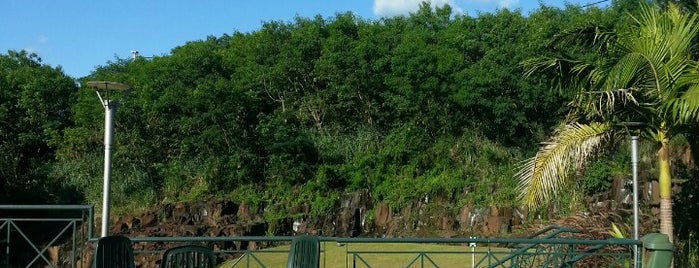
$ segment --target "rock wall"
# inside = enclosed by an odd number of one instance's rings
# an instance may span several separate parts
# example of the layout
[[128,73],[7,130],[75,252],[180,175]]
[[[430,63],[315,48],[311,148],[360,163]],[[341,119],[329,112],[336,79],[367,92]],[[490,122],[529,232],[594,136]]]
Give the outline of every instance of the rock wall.
[[[436,196],[427,197],[412,201],[402,208],[397,209],[384,202],[376,202],[366,189],[344,195],[337,201],[335,210],[331,215],[309,216],[310,205],[302,205],[298,207],[290,208],[290,214],[302,216],[284,218],[274,223],[265,222],[264,208],[256,208],[256,212],[247,204],[237,204],[226,201],[212,201],[160,206],[149,212],[136,216],[120,217],[113,223],[111,232],[126,235],[157,237],[164,236],[234,236],[275,234],[280,235],[311,234],[325,236],[350,237],[394,237],[427,236],[453,237],[474,235],[485,236],[496,236],[509,233],[531,216],[535,218],[555,218],[559,210],[554,205],[543,215],[529,215],[529,211],[522,207],[479,207],[469,204],[457,207],[447,198]],[[593,212],[608,212],[631,204],[630,182],[622,178],[615,178],[610,192],[587,197],[588,211]],[[647,204],[657,204],[657,182],[648,182],[641,186],[641,201]]]
[[[401,209],[392,208],[389,204],[375,201],[366,189],[343,196],[338,202],[334,214],[312,218],[304,217],[293,222],[300,228],[285,230],[284,234],[306,233],[327,236],[350,237],[459,237],[475,236],[484,237],[498,237],[506,236],[530,219],[553,219],[560,216],[560,208],[554,203],[543,214],[531,215],[526,207],[480,207],[469,204],[457,207],[451,199],[440,196],[427,196],[418,200],[414,200]],[[580,213],[606,213],[622,210],[629,210],[632,205],[632,182],[630,178],[618,177],[612,179],[612,187],[607,192],[586,198],[587,211],[580,211]],[[649,174],[639,174],[639,199],[642,204],[657,205],[659,200],[657,182],[649,180]]]
[[[111,224],[110,233],[125,235],[130,237],[221,236],[262,236],[271,234],[284,236],[300,234],[341,237],[502,237],[523,225],[528,218],[555,218],[559,212],[556,206],[551,206],[545,215],[529,215],[527,208],[517,207],[480,207],[469,204],[457,207],[451,199],[440,196],[426,196],[418,200],[413,200],[404,207],[397,209],[384,202],[376,202],[367,190],[360,190],[343,196],[337,200],[335,212],[328,215],[310,216],[310,204],[289,208],[290,216],[271,222],[265,222],[264,207],[254,206],[226,201],[211,201],[186,204],[165,204],[141,215],[121,217]],[[610,191],[586,198],[589,213],[603,213],[617,210],[630,205],[631,184],[628,179],[614,178]],[[219,250],[249,249],[263,247],[268,245],[258,245],[253,242],[213,243],[206,245]],[[643,182],[641,200],[648,204],[657,204],[657,182]],[[138,255],[136,261],[138,267],[157,267],[160,255]],[[135,246],[136,250],[162,250],[176,245],[176,243],[143,243]],[[91,263],[91,250],[87,250],[81,261],[85,264]],[[219,263],[236,256],[220,255]]]
[[[250,212],[248,205],[222,201],[209,201],[186,204],[168,204],[157,207],[148,212],[138,215],[120,217],[110,224],[111,228],[110,233],[132,237],[185,237],[204,236],[217,237],[226,236],[230,237],[239,236],[264,236],[267,231],[267,225],[260,216]],[[254,242],[239,241],[241,242],[222,242],[210,243],[206,245],[217,250],[234,250],[253,249],[261,247]],[[138,254],[135,258],[136,267],[147,268],[157,268],[161,258],[160,254]],[[173,242],[171,243],[135,243],[134,250],[163,250],[177,245],[188,243]],[[79,261],[82,267],[91,267],[92,261],[93,243],[87,242]],[[235,257],[230,254],[217,255],[219,263]],[[66,259],[62,263],[69,263]]]

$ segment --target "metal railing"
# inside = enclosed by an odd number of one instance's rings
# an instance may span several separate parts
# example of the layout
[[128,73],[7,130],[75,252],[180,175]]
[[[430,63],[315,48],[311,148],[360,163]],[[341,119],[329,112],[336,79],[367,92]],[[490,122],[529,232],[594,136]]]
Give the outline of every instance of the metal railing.
[[69,247],[70,257],[68,267],[76,267],[77,254],[82,250],[82,246],[92,235],[92,228],[93,210],[92,206],[80,205],[0,205],[0,246],[4,247],[4,254],[0,255],[0,263],[6,267],[56,267],[57,263],[53,262],[46,256],[50,248],[60,246]]
[[[385,263],[379,264],[387,256],[395,256],[392,267],[453,267],[457,265],[461,267],[626,267],[633,261],[633,245],[639,245],[640,241],[627,239],[587,240],[554,238],[548,239],[509,239],[493,238],[489,239],[451,238],[363,238],[343,239],[337,238],[338,242],[347,244],[347,258],[346,267],[385,267]],[[365,250],[354,250],[351,245],[358,243],[409,243],[418,245],[435,244],[457,245],[456,249],[447,251],[443,250],[383,250],[379,249]],[[515,243],[524,246],[516,248],[508,248],[501,246]]]
[[[551,226],[527,238],[514,239],[494,238],[351,238],[321,237],[321,267],[382,267],[505,267],[629,267],[633,259],[633,245],[641,245],[640,241],[628,239],[586,240],[561,238],[562,234],[575,233],[573,229]],[[5,246],[5,254],[0,257],[0,264],[9,267],[90,267],[90,260],[77,258],[88,258],[92,245],[99,238],[93,237],[92,225],[93,211],[91,206],[18,206],[0,205],[0,229],[6,236],[0,239],[0,246]],[[289,251],[288,246],[293,237],[289,236],[239,236],[235,237],[131,237],[137,261],[143,266],[145,261],[155,264],[167,248],[182,244],[202,244],[213,249],[221,261],[221,267],[283,267]],[[47,230],[22,225],[25,222],[41,222],[61,225],[56,232],[42,238],[42,244],[36,244],[34,237]],[[15,246],[21,241],[26,241],[33,256],[22,263],[10,263],[11,256],[20,252]],[[45,256],[48,248],[60,245],[66,249],[61,257],[71,259],[57,264]],[[35,213],[41,210],[54,211],[50,213]],[[18,212],[25,209],[22,213],[8,213],[7,211]],[[77,215],[71,215],[66,211],[73,211]]]
[[[491,268],[532,267],[629,267],[633,259],[633,245],[639,245],[640,241],[628,239],[586,240],[551,238],[546,239],[536,238],[511,239],[497,238],[353,238],[321,237],[321,267],[407,267],[487,267]],[[182,244],[202,244],[212,248],[218,256],[228,254],[229,260],[223,263],[221,267],[282,267],[289,251],[287,246],[293,237],[287,236],[240,236],[238,237],[136,237],[130,238],[135,246],[134,252],[137,258],[141,255],[151,255],[153,261],[158,260],[166,248]],[[232,249],[223,247],[223,243],[251,243],[264,244],[264,249]],[[149,245],[158,245],[159,249],[144,250]],[[334,244],[345,248],[343,250],[331,250]],[[506,248],[508,244],[520,245],[520,247]],[[446,244],[450,250],[444,250]],[[390,259],[390,266],[385,260]]]
[[[278,246],[288,245],[294,237],[290,236],[237,236],[235,237],[130,237],[131,240],[134,244],[134,254],[138,260],[138,256],[147,255],[152,260],[159,260],[166,249],[179,245],[188,244],[197,244],[206,246],[212,248],[219,259],[230,259],[220,266],[229,267],[258,267],[262,268],[271,267],[279,267],[279,263],[286,260],[289,250],[286,248],[279,248]],[[90,240],[96,242],[97,238]],[[324,253],[323,248],[320,253]],[[270,259],[270,255],[275,257]],[[254,242],[255,246],[251,246]]]
[[[633,245],[639,245],[639,241],[628,239],[587,240],[554,238],[546,239],[535,238],[513,239],[491,238],[350,238],[319,237],[322,242],[321,267],[456,267],[501,267],[505,268],[516,267],[627,267],[632,263]],[[250,236],[239,237],[137,237],[131,238],[136,246],[134,252],[137,257],[144,254],[153,256],[156,261],[166,248],[179,244],[203,244],[215,249],[216,255],[229,254],[230,260],[224,263],[222,267],[281,267],[285,261],[289,250],[285,245],[294,238],[287,236],[272,236],[268,237]],[[264,249],[225,249],[222,243],[251,243],[266,244]],[[159,245],[160,249],[152,250],[143,250],[148,244]],[[336,244],[345,248],[343,250],[330,250],[329,247]],[[513,244],[524,245],[516,248],[508,248],[503,245]],[[449,245],[450,250],[446,250],[438,245]],[[385,260],[390,259],[390,266]]]

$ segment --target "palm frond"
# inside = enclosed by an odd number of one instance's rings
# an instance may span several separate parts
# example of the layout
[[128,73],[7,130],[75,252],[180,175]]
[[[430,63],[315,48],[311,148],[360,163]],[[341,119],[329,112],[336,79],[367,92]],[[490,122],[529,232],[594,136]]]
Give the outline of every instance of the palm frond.
[[[627,30],[619,29],[617,33],[608,33],[595,27],[591,24],[575,32],[568,32],[557,38],[564,45],[570,42],[591,48],[602,44],[607,45],[601,59],[591,62],[584,62],[579,60],[547,57],[524,62],[528,76],[540,71],[555,69],[558,87],[576,93],[570,105],[574,108],[571,117],[581,117],[586,121],[605,122],[585,124],[569,123],[558,129],[552,139],[542,145],[536,156],[522,162],[518,168],[516,176],[520,183],[520,197],[524,204],[532,206],[546,202],[558,192],[568,176],[572,166],[581,164],[608,138],[613,123],[622,120],[638,121],[645,124],[644,133],[656,140],[664,138],[656,135],[667,133],[659,130],[699,122],[699,62],[692,58],[696,47],[694,41],[699,33],[699,16],[694,13],[681,12],[676,6],[670,5],[665,9],[643,3],[640,12],[633,17],[637,25]],[[588,36],[587,40],[569,39],[576,36]]]
[[[638,68],[635,72],[639,88],[654,89],[655,93],[649,90],[648,93],[654,93],[661,102],[675,96],[667,91],[687,69],[689,61],[688,56],[692,53],[693,39],[699,30],[697,23],[697,16],[681,13],[673,4],[665,11],[655,6],[642,5],[640,13],[632,18],[638,23],[637,27],[628,34],[619,39],[619,45],[628,49],[629,54],[633,57],[634,64],[629,66],[623,59],[618,62],[629,69],[634,65]],[[645,62],[640,66],[636,61],[641,57]]]
[[554,79],[550,83],[562,94],[563,90],[573,88],[573,85],[584,84],[588,84],[590,79],[597,79],[602,76],[595,67],[587,63],[581,61],[573,60],[566,58],[560,58],[544,56],[526,60],[520,63],[524,70],[524,77],[527,78],[534,74],[549,72],[552,75],[550,79]]
[[578,109],[578,113],[585,115],[586,119],[591,120],[610,117],[616,115],[617,111],[622,110],[628,107],[628,105],[638,106],[638,101],[633,95],[637,88],[621,88],[603,91],[587,91],[582,94],[578,94],[570,105]]
[[[647,59],[643,54],[631,52],[618,59],[615,65],[611,67],[608,71],[604,81],[600,85],[603,90],[611,90],[629,87],[633,85],[637,85],[640,83],[647,84],[649,80],[655,82],[657,75],[653,65],[648,63]],[[649,78],[644,76],[648,76],[649,70],[651,74]],[[648,86],[656,87],[654,83]]]
[[520,63],[524,70],[524,77],[527,78],[536,73],[550,69],[555,68],[560,65],[561,60],[556,58],[550,57],[545,57],[541,56],[543,57],[539,57],[528,59]]
[[559,58],[543,56],[539,57],[530,59],[524,61],[520,64],[525,70],[524,74],[525,78],[530,76],[536,73],[551,70],[558,75],[561,76],[568,74],[573,67],[571,66],[576,66],[580,62],[564,58]]
[[699,84],[694,84],[687,89],[680,97],[671,99],[666,106],[663,107],[663,109],[677,124],[687,124],[692,122],[696,122],[699,118]]
[[552,139],[543,143],[536,156],[522,162],[518,168],[516,176],[519,183],[520,200],[526,205],[530,207],[543,204],[558,193],[570,173],[571,167],[583,164],[609,137],[609,125],[597,122],[588,124],[573,123],[564,125],[558,129]]
[[593,22],[587,22],[587,23],[577,26],[571,29],[565,30],[560,33],[555,35],[547,44],[547,46],[556,47],[568,47],[572,45],[581,45],[587,47],[595,47],[600,54],[605,54],[616,40],[618,35],[612,30],[608,26]]

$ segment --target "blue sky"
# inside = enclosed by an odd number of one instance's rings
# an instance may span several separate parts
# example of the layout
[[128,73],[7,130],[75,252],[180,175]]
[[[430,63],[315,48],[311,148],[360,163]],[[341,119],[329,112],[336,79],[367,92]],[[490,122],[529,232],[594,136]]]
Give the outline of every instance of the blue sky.
[[[319,14],[327,18],[339,12],[350,11],[364,19],[373,20],[381,17],[405,14],[415,10],[421,1],[417,0],[256,0],[252,1],[236,0],[185,1],[181,0],[122,0],[118,1],[92,0],[4,0],[3,5],[3,14],[0,19],[0,53],[6,54],[7,50],[26,50],[37,53],[47,65],[62,66],[65,73],[75,78],[86,76],[96,67],[116,58],[129,58],[131,50],[138,50],[143,56],[158,55],[167,55],[171,49],[191,41],[203,39],[210,35],[219,36],[237,31],[248,32],[260,29],[262,22],[275,20],[290,21],[296,16],[311,17]],[[436,5],[448,3],[457,11],[473,16],[481,12],[492,12],[500,8],[519,9],[525,14],[538,7],[540,3],[551,6],[564,6],[564,1],[543,0],[431,0]],[[577,5],[586,5],[600,0],[572,0],[566,2]]]

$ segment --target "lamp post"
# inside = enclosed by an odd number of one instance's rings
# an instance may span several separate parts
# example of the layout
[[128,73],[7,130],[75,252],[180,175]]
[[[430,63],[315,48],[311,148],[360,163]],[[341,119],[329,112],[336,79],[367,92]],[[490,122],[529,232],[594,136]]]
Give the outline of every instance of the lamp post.
[[[639,221],[638,217],[639,211],[638,188],[638,139],[639,141],[638,129],[643,126],[643,123],[637,122],[623,122],[622,124],[627,133],[630,137],[631,149],[632,180],[633,210],[633,240],[639,240]],[[634,245],[634,267],[640,267],[639,258],[638,245]]]
[[[87,85],[94,88],[105,110],[104,146],[104,166],[103,189],[102,217],[101,224],[101,237],[108,236],[110,201],[110,189],[111,167],[111,153],[113,141],[113,135],[114,115],[117,109],[128,95],[130,91],[130,86],[118,83],[106,81],[88,81]],[[120,100],[116,101],[110,99],[110,91],[123,91]],[[101,94],[104,93],[104,98]]]
[[639,232],[638,227],[639,223],[638,214],[639,209],[638,204],[639,203],[638,198],[638,145],[639,135],[635,134],[631,136],[631,152],[632,156],[631,163],[632,161],[633,184],[633,223],[634,227],[633,230],[634,234],[634,239],[637,240],[639,239]]

